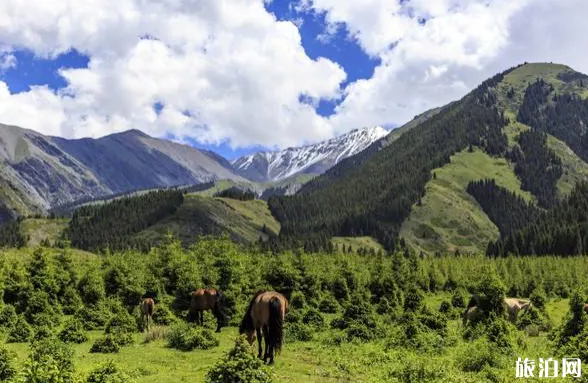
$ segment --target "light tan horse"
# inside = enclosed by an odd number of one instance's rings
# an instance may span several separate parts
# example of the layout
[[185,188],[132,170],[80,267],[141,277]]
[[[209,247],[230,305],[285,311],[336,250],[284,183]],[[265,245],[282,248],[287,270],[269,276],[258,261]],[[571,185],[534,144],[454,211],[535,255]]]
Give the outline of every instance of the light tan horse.
[[483,319],[483,312],[476,306],[472,306],[474,307],[467,308],[463,314],[463,324],[465,327],[468,323],[474,323],[478,322]]
[[512,323],[516,323],[517,318],[519,313],[523,310],[527,310],[531,306],[531,302],[527,300],[523,300],[515,298],[505,298],[503,305],[508,316],[509,321]]
[[269,359],[269,364],[274,364],[274,354],[280,351],[283,341],[283,328],[284,318],[288,310],[289,304],[288,300],[280,293],[273,291],[263,291],[255,294],[249,305],[241,323],[239,330],[240,334],[246,334],[248,342],[252,345],[257,336],[258,344],[258,358],[261,359],[262,351],[262,331],[265,342],[265,352],[263,357],[264,363]]
[[195,321],[201,325],[204,325],[204,310],[211,310],[217,320],[217,327],[216,332],[220,332],[225,318],[225,306],[224,296],[222,292],[213,288],[206,289],[199,289],[191,293],[191,300],[188,321]]
[[[531,306],[531,301],[514,298],[504,298],[503,303],[504,312],[506,313],[510,322],[515,323],[517,319],[519,312],[526,310]],[[479,296],[473,295],[468,304],[462,316],[463,318],[463,323],[465,326],[468,322],[480,320],[483,316],[483,312],[479,307]]]
[[143,328],[149,330],[150,325],[152,320],[152,316],[154,312],[155,308],[155,304],[153,299],[151,298],[144,298],[140,304],[141,318],[143,324]]

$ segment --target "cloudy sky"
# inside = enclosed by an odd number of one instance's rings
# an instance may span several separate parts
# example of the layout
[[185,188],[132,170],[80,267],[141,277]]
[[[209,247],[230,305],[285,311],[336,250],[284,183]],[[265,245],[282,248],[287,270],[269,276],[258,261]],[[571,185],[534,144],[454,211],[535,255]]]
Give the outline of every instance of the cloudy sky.
[[213,149],[229,157],[261,148],[279,148],[326,139],[358,127],[377,125],[396,127],[421,112],[459,98],[484,79],[504,69],[523,62],[545,61],[563,63],[588,74],[588,52],[585,41],[588,32],[588,0],[575,0],[151,0],[1,0],[0,5],[0,122],[69,138],[95,137],[135,128],[157,137],[165,137]]

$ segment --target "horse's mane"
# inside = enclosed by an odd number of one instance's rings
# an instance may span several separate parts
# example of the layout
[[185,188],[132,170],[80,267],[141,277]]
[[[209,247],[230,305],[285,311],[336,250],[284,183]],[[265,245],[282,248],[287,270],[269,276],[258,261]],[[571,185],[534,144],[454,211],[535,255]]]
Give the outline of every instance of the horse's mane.
[[265,290],[261,290],[257,292],[256,292],[254,296],[251,300],[248,306],[248,308],[241,322],[239,329],[239,333],[242,334],[247,330],[252,330],[253,328],[253,320],[251,314],[251,310],[257,298],[266,291]]

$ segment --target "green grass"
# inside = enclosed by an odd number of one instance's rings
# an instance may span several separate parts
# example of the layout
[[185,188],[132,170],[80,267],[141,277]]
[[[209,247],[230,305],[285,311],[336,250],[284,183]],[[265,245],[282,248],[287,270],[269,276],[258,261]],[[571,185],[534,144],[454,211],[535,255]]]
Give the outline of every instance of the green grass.
[[208,197],[195,193],[186,195],[184,203],[177,212],[138,234],[137,238],[144,238],[157,239],[169,233],[180,239],[185,243],[191,243],[196,240],[198,235],[225,232],[240,241],[250,242],[257,241],[261,235],[265,235],[261,231],[264,223],[269,230],[275,234],[279,233],[279,224],[271,215],[266,203],[258,200],[248,201],[241,201]]
[[69,220],[67,219],[52,219],[41,218],[37,219],[25,219],[22,223],[22,229],[24,233],[30,237],[29,242],[29,246],[38,246],[43,239],[48,239],[53,242],[58,239],[63,231],[67,228]]
[[[474,382],[478,376],[456,370],[457,357],[468,344],[459,338],[462,326],[459,318],[448,322],[450,336],[456,337],[456,343],[438,354],[429,354],[401,349],[385,350],[384,340],[367,343],[344,343],[338,347],[327,346],[324,342],[333,335],[330,331],[315,332],[315,340],[308,342],[286,342],[280,354],[276,356],[276,364],[271,368],[278,382],[307,383],[322,382],[378,382],[389,381],[388,374],[390,370],[397,368],[400,361],[411,358],[419,358],[435,364],[445,365],[454,371],[460,382]],[[168,348],[164,339],[143,344],[144,334],[136,333],[134,344],[124,347],[116,354],[94,354],[89,352],[92,343],[102,335],[102,331],[93,331],[89,333],[89,341],[79,345],[73,345],[76,372],[84,376],[101,364],[111,360],[136,379],[137,383],[147,383],[204,382],[207,371],[231,349],[238,334],[237,327],[223,328],[221,333],[216,335],[220,342],[219,346],[208,350],[195,350],[187,353]],[[545,332],[536,338],[524,337],[528,345],[523,357],[536,358],[550,356],[551,351]],[[547,302],[547,311],[556,327],[560,324],[568,309],[568,300],[555,300]],[[29,352],[28,344],[6,344],[7,348],[17,353],[17,364],[19,368],[23,367]],[[444,293],[425,296],[425,303],[436,312],[442,300],[449,299],[449,295]],[[251,349],[252,354],[256,352],[256,344]],[[506,370],[503,375],[509,375]]]
[[577,182],[588,180],[588,165],[581,159],[562,141],[550,135],[549,134],[547,143],[548,147],[561,159],[563,167],[563,176],[558,180],[557,185],[558,192],[560,197],[568,196]]
[[355,251],[360,248],[366,248],[373,249],[376,251],[383,250],[383,246],[379,243],[372,237],[365,236],[363,237],[334,237],[331,239],[333,244],[336,246],[342,247],[346,249],[350,246]]
[[454,252],[457,248],[461,252],[481,253],[485,251],[488,241],[497,239],[499,234],[497,227],[493,224],[475,200],[465,191],[469,182],[486,178],[492,178],[496,179],[497,184],[515,192],[527,200],[533,200],[533,196],[529,193],[521,190],[520,183],[508,161],[501,158],[493,158],[478,149],[471,153],[466,150],[452,156],[450,163],[439,169],[433,170],[437,177],[426,184],[425,195],[421,202],[421,206],[413,206],[411,213],[407,220],[403,223],[400,234],[412,247],[425,252]]

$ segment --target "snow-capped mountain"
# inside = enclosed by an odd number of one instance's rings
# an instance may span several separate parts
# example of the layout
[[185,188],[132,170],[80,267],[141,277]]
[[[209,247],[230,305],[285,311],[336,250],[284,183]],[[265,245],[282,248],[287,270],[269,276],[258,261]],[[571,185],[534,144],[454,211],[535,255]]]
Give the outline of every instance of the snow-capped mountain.
[[386,136],[389,132],[381,126],[366,128],[356,129],[338,137],[319,143],[277,151],[255,153],[238,158],[232,161],[232,165],[238,174],[250,180],[259,182],[276,181],[288,178],[297,174],[321,174],[345,158],[362,151],[376,141]]

